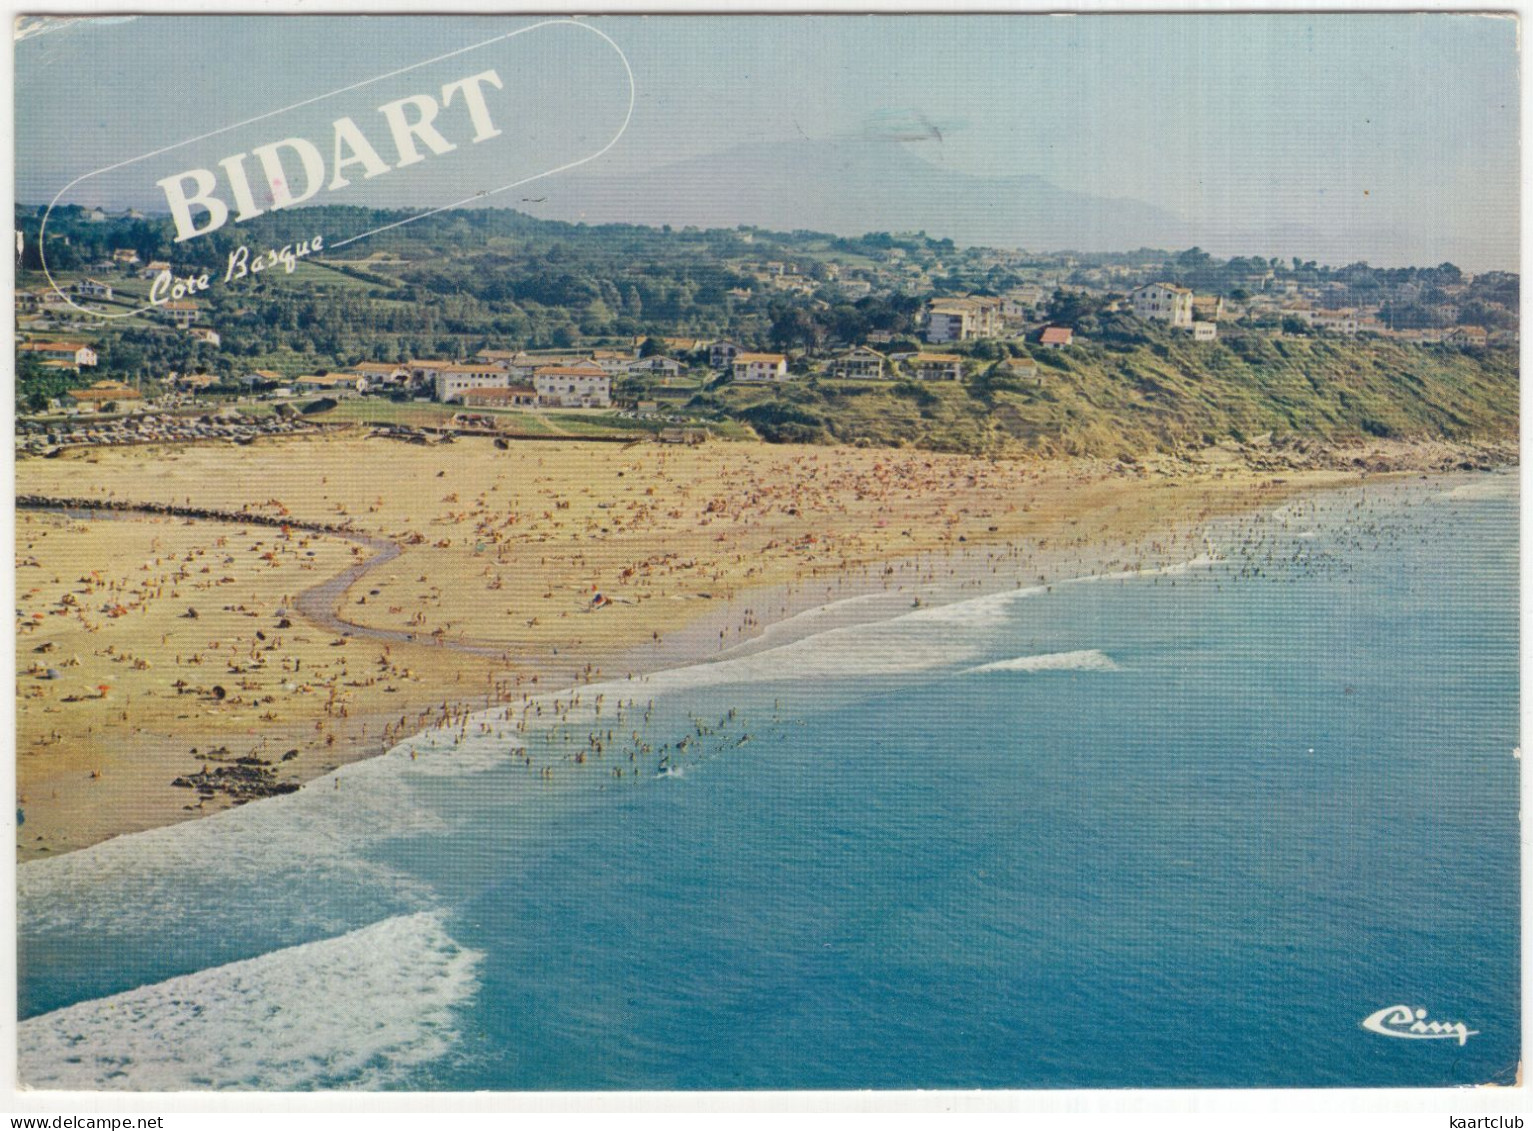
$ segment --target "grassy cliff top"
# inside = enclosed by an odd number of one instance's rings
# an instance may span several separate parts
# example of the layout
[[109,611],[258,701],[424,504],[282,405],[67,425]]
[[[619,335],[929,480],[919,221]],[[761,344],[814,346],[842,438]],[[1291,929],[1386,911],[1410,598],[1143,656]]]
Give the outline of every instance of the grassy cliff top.
[[725,385],[700,395],[692,406],[743,421],[768,440],[912,445],[940,450],[1117,456],[1154,452],[1173,453],[1261,435],[1342,444],[1370,438],[1476,440],[1515,440],[1519,410],[1517,351],[1412,345],[1378,339],[1272,338],[1246,334],[1229,342],[1195,343],[1181,335],[1160,335],[1134,344],[1085,343],[1060,351],[1036,351],[1037,378],[998,373],[988,361],[973,361],[963,382],[851,381],[822,377],[773,386]]

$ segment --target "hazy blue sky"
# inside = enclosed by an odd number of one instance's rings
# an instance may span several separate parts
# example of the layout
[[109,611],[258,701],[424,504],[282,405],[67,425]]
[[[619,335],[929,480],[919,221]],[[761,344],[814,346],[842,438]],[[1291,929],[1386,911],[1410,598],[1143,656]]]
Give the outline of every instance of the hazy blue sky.
[[[1473,269],[1517,266],[1519,168],[1518,63],[1514,20],[1463,15],[1239,15],[1227,16],[1036,16],[610,17],[591,21],[620,45],[634,73],[637,104],[628,131],[587,173],[615,176],[745,145],[809,138],[894,137],[919,158],[971,176],[1037,175],[1068,191],[1139,200],[1187,220],[1210,249],[1398,262],[1456,261]],[[102,165],[521,26],[527,18],[159,17],[71,25],[17,43],[17,191],[22,201],[48,200],[67,181]],[[531,107],[514,139],[526,162],[547,159],[579,121],[587,143],[619,117],[627,87],[611,57],[562,36],[529,36],[516,47],[516,105]],[[459,185],[501,183],[488,144],[400,175],[329,196],[335,203],[446,203]],[[270,125],[223,151],[281,137]],[[326,149],[325,124],[312,114],[302,125]],[[372,111],[371,95],[352,95],[341,111]],[[802,227],[816,227],[816,198],[805,194]],[[929,232],[942,235],[942,200],[933,200]],[[868,228],[878,228],[878,200],[869,199]]]

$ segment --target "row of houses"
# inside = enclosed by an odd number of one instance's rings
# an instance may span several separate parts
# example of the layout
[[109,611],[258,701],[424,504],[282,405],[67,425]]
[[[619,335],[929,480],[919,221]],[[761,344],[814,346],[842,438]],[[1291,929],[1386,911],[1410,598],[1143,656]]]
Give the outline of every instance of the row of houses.
[[[1274,303],[1252,300],[1251,310],[1288,318],[1297,318],[1315,331],[1346,336],[1369,334],[1420,342],[1486,346],[1493,336],[1483,327],[1470,325],[1431,330],[1393,330],[1378,319],[1376,309],[1317,307],[1305,302]],[[1225,316],[1225,302],[1221,296],[1198,296],[1187,288],[1164,282],[1143,285],[1130,292],[1129,303],[1133,313],[1142,318],[1161,321],[1174,327],[1190,331],[1196,340],[1216,340],[1217,322]]]
[[[891,380],[908,377],[923,381],[960,381],[970,360],[963,355],[925,351],[902,354],[884,354],[867,346],[853,348],[830,360],[824,370],[830,377],[854,380]],[[782,381],[791,379],[785,360],[781,355],[741,355],[736,359],[736,366],[749,365],[749,370],[736,369],[737,380]],[[1030,359],[1014,359],[1002,364],[1015,374],[1036,376],[1037,364]],[[759,356],[766,360],[753,360]]]
[[[932,299],[923,314],[925,340],[932,344],[971,341],[1018,333],[1023,322],[1046,302],[1047,294],[1041,286],[1016,289],[1004,296],[966,296]],[[1222,310],[1222,300],[1215,298],[1204,306],[1209,313],[1205,320],[1197,318],[1197,298],[1190,289],[1167,283],[1154,283],[1136,288],[1128,295],[1127,306],[1136,316],[1190,331],[1197,340],[1212,340],[1217,336],[1214,321]],[[1070,344],[1060,340],[1057,327],[1044,327],[1044,332],[1057,331],[1043,344],[1057,347]]]
[[[61,290],[51,286],[31,290],[17,290],[14,295],[14,305],[18,315],[29,312],[57,313],[58,309],[71,304],[72,299]],[[153,304],[152,314],[170,321],[184,330],[201,319],[203,310],[193,301],[178,299]],[[85,278],[70,284],[67,289],[77,299],[111,300],[119,293],[109,284],[93,278]]]
[[1388,336],[1406,341],[1429,344],[1443,343],[1460,346],[1484,347],[1490,342],[1492,335],[1486,328],[1478,326],[1458,326],[1450,328],[1433,329],[1387,330],[1383,332]]
[[[429,392],[435,401],[477,407],[540,407],[598,408],[612,405],[611,374],[591,360],[570,360],[535,366],[528,377],[500,364],[418,359],[402,363],[362,362],[344,371],[289,379],[274,371],[254,370],[241,379],[244,383],[289,386],[295,391],[352,395],[401,388],[419,394]],[[889,356],[866,347],[857,347],[830,361],[826,372],[835,377],[854,379],[893,379],[906,376],[925,381],[959,381],[968,359],[956,354],[926,352]],[[740,352],[730,362],[733,378],[740,383],[772,383],[792,380],[785,354]]]
[[530,379],[539,368],[562,364],[589,364],[614,377],[630,374],[655,374],[674,377],[687,367],[670,356],[660,355],[641,357],[634,351],[603,349],[580,351],[507,351],[484,349],[475,355],[475,360],[481,363],[497,366],[522,379]]
[[1378,319],[1376,311],[1348,307],[1335,309],[1313,308],[1302,304],[1279,308],[1282,316],[1302,319],[1310,328],[1323,332],[1351,336],[1363,333],[1417,342],[1438,343],[1483,347],[1489,343],[1492,335],[1484,326],[1464,325],[1440,328],[1399,330],[1393,329]]
[[119,404],[142,401],[142,394],[135,388],[120,381],[112,380],[103,380],[85,388],[67,390],[66,397],[78,408],[88,411],[93,410],[98,411],[107,404]]
[[437,359],[416,359],[401,363],[364,362],[338,373],[296,379],[294,384],[343,392],[405,389],[417,395],[428,392],[438,402],[486,405],[594,408],[611,406],[611,373],[588,358],[525,366],[520,363],[523,355],[482,351],[475,361],[465,362]]
[[[377,388],[372,379],[384,368],[402,372],[410,366],[435,372],[437,399],[446,403],[461,403],[465,408],[602,407],[610,404],[610,377],[594,365],[563,365],[540,367],[529,384],[514,383],[506,371],[487,372],[494,367],[412,363],[391,367],[366,362],[350,371],[288,378],[272,370],[253,370],[239,379],[245,384],[272,384],[299,395],[355,395]],[[834,361],[831,370],[836,376],[869,379],[909,376],[924,381],[957,381],[962,378],[966,359],[960,355],[924,353],[893,359],[868,349],[857,349]],[[125,406],[143,401],[142,392],[119,380],[105,380],[66,393],[73,407],[84,412],[99,411],[108,405]],[[180,392],[196,394],[217,383],[217,378],[208,374],[175,375],[169,382]],[[1023,358],[1000,363],[1011,375],[1037,378],[1037,363]],[[772,375],[754,380],[789,380],[787,368],[744,358],[740,365],[766,364]]]
[[[168,261],[156,260],[144,263],[136,251],[129,249],[117,249],[110,259],[88,265],[87,270],[103,273],[114,271],[134,275],[143,279],[153,280],[163,272],[172,272],[173,268]],[[97,297],[111,298],[111,286],[93,278],[88,278],[75,285],[76,292]],[[106,293],[100,293],[104,287]],[[82,285],[87,289],[81,290]]]
[[[888,380],[911,378],[922,381],[960,381],[972,359],[958,354],[923,351],[912,353],[884,354],[867,346],[853,348],[830,360],[825,370],[830,377],[854,380]],[[1038,376],[1038,364],[1029,357],[1005,359],[998,364],[1008,375],[1032,379]],[[1073,333],[1068,327],[1050,327],[1040,342],[1050,348],[1062,348],[1073,343]],[[787,370],[782,367],[771,380],[789,380]]]
[[[483,350],[472,363],[422,359],[403,363],[362,362],[343,372],[312,380],[335,389],[373,390],[392,386],[430,392],[441,403],[604,407],[611,404],[612,357],[601,354],[552,359],[507,351]],[[892,379],[906,375],[921,380],[961,380],[967,357],[944,353],[886,354],[864,346],[851,349],[831,360],[825,369],[831,376],[850,379]],[[792,380],[787,354],[746,351],[731,343],[712,343],[720,367],[740,383],[774,383]],[[668,358],[631,359],[624,372],[680,373],[680,365]],[[1056,348],[1070,345],[1073,339],[1068,327],[1049,327],[1042,344]]]
[[113,270],[136,274],[141,278],[152,279],[162,272],[173,270],[169,261],[153,260],[145,263],[135,249],[116,249],[109,259],[93,265],[91,269],[104,271]]
[[[528,402],[563,407],[605,407],[611,404],[611,382],[615,377],[640,374],[665,378],[678,376],[686,366],[665,354],[640,357],[618,350],[597,350],[567,355],[488,350],[478,352],[473,362],[414,361],[401,365],[365,362],[353,369],[383,384],[408,380],[415,389],[431,388],[436,399],[445,403],[459,401],[472,389],[519,389],[535,398]],[[714,355],[738,382],[767,382],[785,380],[789,374],[786,354],[745,351],[733,343],[713,343]]]
[[[74,370],[98,365],[98,355],[92,346],[84,342],[72,340],[39,340],[18,343],[16,347],[18,354],[30,354],[38,358],[46,367]],[[190,332],[194,338],[216,346],[220,344],[219,336],[213,330],[193,328]]]

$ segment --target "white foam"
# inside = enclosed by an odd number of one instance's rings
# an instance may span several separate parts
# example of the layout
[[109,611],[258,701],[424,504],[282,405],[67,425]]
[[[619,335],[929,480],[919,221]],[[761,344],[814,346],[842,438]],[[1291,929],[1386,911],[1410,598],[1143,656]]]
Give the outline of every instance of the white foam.
[[[561,722],[587,722],[594,718],[596,696],[619,698],[674,693],[727,685],[909,675],[950,667],[982,653],[980,633],[932,632],[925,613],[944,611],[936,609],[828,629],[776,646],[646,674],[629,680],[610,680],[538,695],[534,700],[546,707],[557,701],[562,704]],[[994,615],[971,614],[970,628],[994,625]],[[964,606],[993,601],[993,596],[957,603]],[[475,718],[499,717],[499,711],[493,710]]]
[[[434,905],[429,887],[369,857],[368,850],[386,839],[448,830],[455,818],[424,803],[412,784],[418,779],[483,772],[506,762],[520,741],[506,733],[471,734],[460,743],[454,730],[436,729],[404,741],[384,755],[338,768],[294,793],[273,797],[194,820],[123,836],[60,856],[26,863],[17,870],[18,919],[28,931],[66,930],[105,934],[157,922],[173,927],[182,918],[209,932],[238,928],[248,914],[247,904],[230,893],[259,891],[268,916],[298,936],[337,932],[355,925],[359,904],[373,917]],[[335,912],[349,891],[349,911]],[[329,899],[313,898],[319,890],[331,894]]]
[[1066,585],[1108,581],[1123,581],[1147,578],[1183,575],[1193,570],[1210,568],[1219,564],[1221,559],[1212,555],[1205,554],[1185,561],[1150,569],[1138,569],[1117,571],[1110,573],[1085,575],[1062,580],[1057,584]]
[[832,627],[843,627],[837,623],[848,610],[874,602],[892,603],[901,599],[897,593],[880,591],[840,599],[826,604],[810,608],[779,621],[767,625],[754,637],[731,647],[720,653],[720,658],[729,658],[742,652],[759,650],[828,630]]
[[[1152,569],[1133,569],[1063,579],[1055,583],[1006,590],[941,605],[913,610],[885,620],[835,627],[782,645],[654,673],[626,681],[612,680],[536,697],[543,704],[580,695],[580,706],[563,714],[565,723],[594,718],[594,701],[598,693],[627,698],[642,689],[646,696],[735,684],[911,675],[953,667],[984,653],[987,635],[1012,603],[1044,595],[1054,587],[1108,581],[1128,581],[1179,575],[1220,564],[1216,556],[1202,555],[1186,561]],[[824,607],[832,610],[852,602],[887,597],[879,594],[846,599]],[[793,619],[801,620],[814,614],[812,610]]]
[[1224,559],[1214,554],[1203,554],[1183,562],[1170,565],[1147,572],[1145,576],[1179,576],[1194,570],[1209,569],[1220,565]]
[[909,675],[960,663],[978,653],[977,645],[955,638],[939,638],[902,618],[834,629],[780,646],[729,659],[658,672],[629,682],[606,685],[618,692],[641,685],[648,694],[672,692],[730,684]]
[[438,914],[423,913],[389,919],[338,937],[293,947],[72,1006],[22,1022],[17,1029],[19,1077],[26,1086],[45,1089],[165,1091],[200,1089],[292,1090],[313,1087],[377,1088],[397,1080],[409,1069],[441,1057],[457,1039],[454,1012],[476,992],[481,953],[460,947],[447,933]]
[[1516,500],[1519,496],[1519,482],[1516,474],[1508,473],[1491,473],[1454,487],[1448,490],[1438,493],[1437,498],[1469,501],[1482,500]]
[[919,624],[938,624],[947,626],[982,627],[994,624],[1008,606],[1017,601],[1047,594],[1050,586],[1039,585],[999,592],[942,605],[929,607],[907,614],[903,618]]
[[1048,594],[1053,588],[1099,582],[1140,580],[1161,576],[1177,576],[1195,569],[1207,568],[1218,564],[1218,559],[1207,554],[1186,561],[1152,569],[1133,569],[1063,578],[1056,582],[1003,591],[946,605],[937,606],[911,613],[901,619],[958,626],[982,627],[993,623],[1011,603]]
[[993,662],[968,669],[964,674],[1000,672],[1035,672],[1069,670],[1074,671],[1116,671],[1121,669],[1109,656],[1099,650],[1094,649],[1034,655]]

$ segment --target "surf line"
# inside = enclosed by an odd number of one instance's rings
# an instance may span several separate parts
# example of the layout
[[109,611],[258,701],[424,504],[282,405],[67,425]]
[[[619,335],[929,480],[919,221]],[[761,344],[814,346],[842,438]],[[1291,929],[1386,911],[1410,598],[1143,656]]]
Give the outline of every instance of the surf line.
[[348,525],[295,520],[288,517],[179,504],[59,497],[29,494],[16,496],[16,510],[55,512],[86,518],[168,517],[288,529],[338,537],[361,544],[375,553],[323,582],[302,591],[294,600],[295,609],[319,627],[339,635],[368,638],[388,643],[420,644],[473,655],[508,658],[509,648],[450,640],[435,635],[376,628],[351,621],[339,615],[339,602],[342,594],[370,571],[398,557],[404,549],[398,542],[353,530]]

